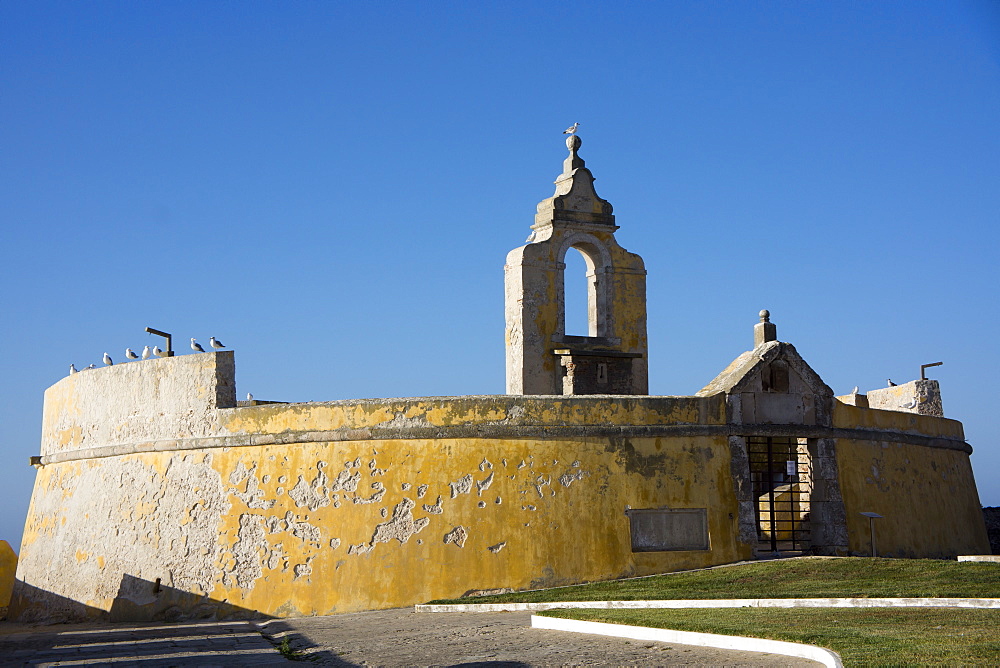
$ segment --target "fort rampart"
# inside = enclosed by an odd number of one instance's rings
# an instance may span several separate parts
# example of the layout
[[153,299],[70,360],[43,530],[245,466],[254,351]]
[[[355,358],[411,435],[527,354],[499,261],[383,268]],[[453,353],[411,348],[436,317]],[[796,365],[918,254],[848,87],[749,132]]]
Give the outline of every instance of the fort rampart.
[[[42,452],[19,560],[10,618],[49,620],[86,618],[149,619],[308,615],[393,607],[485,590],[532,588],[692,568],[753,558],[757,539],[745,531],[754,507],[746,503],[749,472],[738,442],[749,433],[791,433],[812,443],[831,442],[832,461],[815,463],[817,479],[840,487],[824,496],[843,504],[846,525],[826,529],[845,534],[845,552],[866,552],[869,528],[857,512],[880,511],[879,551],[900,556],[943,556],[988,550],[973,518],[980,509],[960,423],[951,420],[835,404],[830,425],[733,424],[726,393],[691,397],[615,396],[494,396],[421,398],[236,406],[234,354],[221,352],[133,362],[67,376],[45,394]],[[634,512],[645,509],[679,512],[654,532],[652,550],[636,532]]]

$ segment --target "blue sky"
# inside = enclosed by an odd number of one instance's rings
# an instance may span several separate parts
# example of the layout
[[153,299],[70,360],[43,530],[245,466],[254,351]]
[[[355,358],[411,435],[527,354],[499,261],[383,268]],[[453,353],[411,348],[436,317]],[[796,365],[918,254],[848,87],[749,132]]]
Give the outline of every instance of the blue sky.
[[550,196],[565,153],[561,129],[579,120],[583,156],[597,178],[598,192],[615,206],[621,244],[644,257],[648,271],[651,393],[693,394],[750,344],[758,309],[770,308],[781,340],[791,342],[838,394],[914,379],[922,363],[944,361],[930,376],[941,380],[946,415],[964,421],[983,504],[1000,505],[995,388],[998,373],[1000,205],[1000,2],[906,2],[243,3],[3,3],[0,7],[0,209],[3,219],[0,439],[0,537],[17,547],[34,475],[26,460],[38,450],[43,390],[76,367],[155,342],[142,331],[147,325],[173,332],[179,341],[215,335],[236,351],[238,392],[266,399],[294,401],[503,393],[503,266],[505,254],[526,239],[537,201]]

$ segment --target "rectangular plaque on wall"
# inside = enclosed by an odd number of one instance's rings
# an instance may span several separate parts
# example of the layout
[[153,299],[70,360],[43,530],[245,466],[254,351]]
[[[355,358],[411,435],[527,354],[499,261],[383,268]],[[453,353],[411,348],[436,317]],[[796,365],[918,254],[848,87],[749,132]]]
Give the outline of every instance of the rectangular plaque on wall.
[[626,511],[630,524],[632,552],[661,551],[704,551],[710,549],[707,521],[707,509],[703,508],[693,509],[633,509]]

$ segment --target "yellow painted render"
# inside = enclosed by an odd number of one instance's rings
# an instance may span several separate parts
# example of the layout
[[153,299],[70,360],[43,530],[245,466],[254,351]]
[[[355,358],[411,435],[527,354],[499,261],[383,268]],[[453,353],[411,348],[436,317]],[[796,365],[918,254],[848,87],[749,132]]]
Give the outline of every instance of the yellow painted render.
[[405,399],[385,400],[378,403],[359,401],[299,404],[270,404],[220,411],[222,426],[229,433],[277,434],[289,431],[314,431],[394,426],[401,427],[437,427],[504,423],[545,426],[592,424],[618,425],[693,424],[725,424],[724,396],[708,398],[682,397],[659,398],[655,401],[627,398],[575,401],[571,398],[547,397],[543,400],[527,398],[517,403],[517,415],[511,415],[505,405],[507,397],[482,397],[431,399]]
[[857,428],[894,429],[928,436],[964,440],[964,430],[961,422],[945,418],[910,413],[853,406],[834,400],[833,426],[841,428]]
[[[728,514],[736,505],[729,473],[730,463],[725,439],[703,437],[686,439],[578,440],[404,440],[295,444],[221,449],[210,453],[146,453],[121,457],[151,471],[167,471],[172,459],[186,456],[211,467],[221,479],[229,509],[220,515],[216,545],[199,545],[202,554],[214,554],[210,600],[272,616],[321,614],[409,605],[434,598],[460,596],[471,590],[506,587],[521,589],[706,566],[749,558],[749,548],[735,543],[736,523]],[[711,552],[631,553],[626,507],[708,508]],[[74,560],[84,561],[91,576],[109,578],[108,596],[86,600],[93,610],[111,610],[122,572],[149,583],[158,578],[172,587],[170,569],[139,563],[122,564],[116,546],[82,532],[75,537]],[[162,543],[160,523],[167,519],[161,509],[142,505],[128,509],[128,523],[146,526],[140,538],[154,555],[176,549]],[[361,476],[355,490],[332,492],[312,510],[289,496],[296,484],[329,489],[342,471]],[[420,531],[381,542],[378,530],[412,502],[411,520],[427,523]],[[53,464],[38,471],[41,488],[57,477],[62,488],[72,487],[76,477],[59,473],[78,464]],[[25,547],[55,530],[42,518],[31,514],[25,530]],[[71,493],[57,513],[79,512]],[[444,542],[458,526],[465,531],[464,543]],[[469,491],[453,494],[452,483],[470,482]],[[251,538],[250,525],[269,527]],[[197,506],[198,498],[189,498],[186,505]]]
[[[910,557],[952,557],[962,554],[989,554],[990,550],[969,457],[965,452],[899,443],[838,439],[837,454],[841,492],[845,508],[851,553],[871,554],[869,520],[860,512],[875,512],[885,517],[875,520],[877,552],[883,556]],[[901,419],[927,417],[897,413]],[[880,413],[892,413],[888,411],[870,411]],[[926,418],[946,422],[940,418]]]
[[[4,612],[9,603],[14,583],[17,564],[17,555],[8,543],[4,540],[0,540],[0,613]],[[3,619],[4,615],[0,614],[0,619]]]

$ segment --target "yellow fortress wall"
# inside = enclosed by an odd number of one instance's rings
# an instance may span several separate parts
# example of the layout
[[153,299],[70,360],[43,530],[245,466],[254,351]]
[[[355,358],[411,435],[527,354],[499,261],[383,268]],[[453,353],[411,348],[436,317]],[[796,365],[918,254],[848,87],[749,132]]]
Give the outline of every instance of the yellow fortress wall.
[[[882,556],[952,558],[961,554],[990,554],[979,497],[975,486],[968,451],[922,445],[891,440],[871,440],[843,438],[838,440],[838,463],[852,552],[869,555],[871,549],[869,520],[860,512],[876,512],[884,517],[875,521],[877,552]],[[846,428],[865,427],[896,431],[900,434],[954,440],[964,440],[962,425],[959,421],[910,413],[861,408],[836,402],[834,413],[834,425]]]
[[[47,392],[46,442],[23,540],[19,592],[11,611],[22,619],[91,616],[134,619],[178,616],[307,615],[398,606],[485,589],[537,587],[703,566],[749,558],[752,549],[736,540],[730,463],[725,437],[699,435],[707,425],[722,425],[725,414],[722,398],[480,397],[385,400],[223,408],[214,387],[232,387],[232,352],[154,360],[90,371],[63,379]],[[632,553],[626,508],[707,508],[711,550]],[[115,373],[119,385],[138,391],[136,408],[109,431],[80,428],[66,416],[95,414],[100,395],[92,391]],[[142,402],[141,394],[184,378],[196,384],[180,410],[164,395]],[[114,433],[118,442],[102,447],[93,440]],[[146,440],[128,441],[129,423]]]
[[[959,423],[946,419],[859,408],[833,401],[833,426],[733,423],[731,403],[745,400],[756,371],[743,373],[735,395],[719,392],[693,397],[607,396],[497,396],[374,400],[236,407],[233,353],[221,352],[135,362],[71,375],[47,390],[42,450],[10,610],[11,619],[55,621],[93,617],[129,620],[308,615],[392,607],[486,590],[531,588],[699,567],[753,558],[757,548],[752,528],[757,500],[747,497],[746,455],[740,448],[747,435],[791,430],[811,440],[834,442],[850,553],[869,551],[867,524],[858,512],[880,511],[879,552],[901,556],[943,556],[987,550],[972,474]],[[639,509],[705,509],[708,548],[634,552],[627,513]],[[766,344],[752,352],[769,363],[788,344]],[[827,506],[841,500],[826,490]]]

